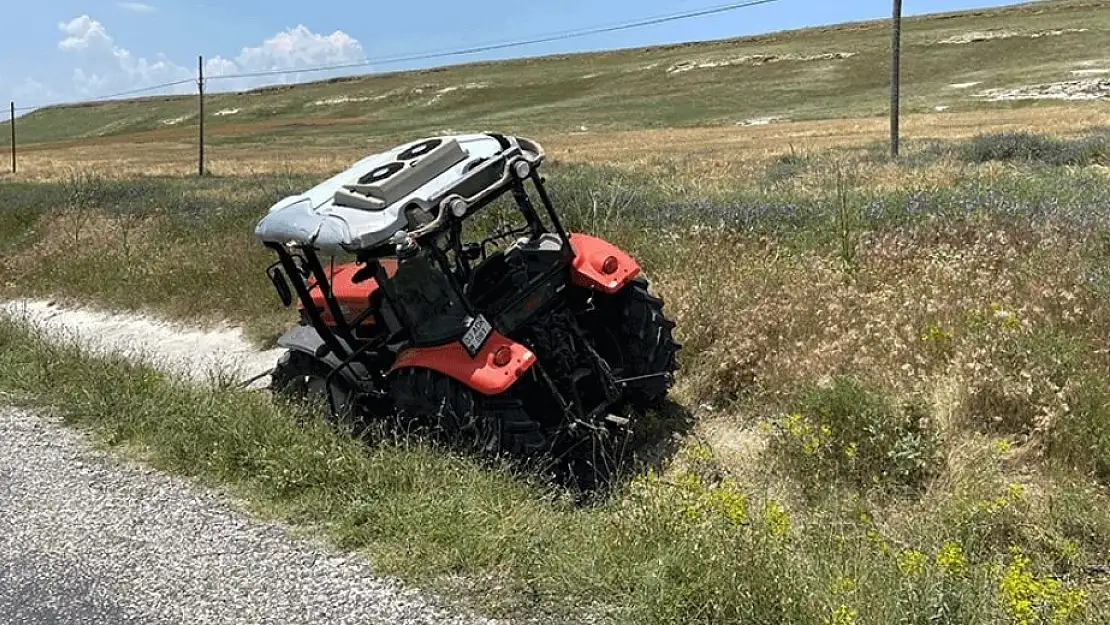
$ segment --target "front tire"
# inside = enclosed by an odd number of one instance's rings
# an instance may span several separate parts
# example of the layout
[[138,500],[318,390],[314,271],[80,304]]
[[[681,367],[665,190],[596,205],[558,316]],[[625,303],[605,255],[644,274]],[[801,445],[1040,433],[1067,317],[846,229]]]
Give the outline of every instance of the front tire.
[[354,391],[340,376],[334,377],[331,382],[332,403],[328,403],[327,378],[332,370],[329,366],[308,354],[291,349],[281,356],[271,376],[270,389],[276,399],[292,407],[300,416],[310,418],[315,415],[322,409],[326,420],[334,424],[348,421],[354,412]]
[[481,453],[506,453],[520,457],[532,456],[545,451],[546,441],[539,425],[527,415],[519,401],[508,399],[488,399],[454,379],[437,371],[421,368],[399,370],[392,379],[391,390],[399,427],[406,429],[425,429],[436,440]]

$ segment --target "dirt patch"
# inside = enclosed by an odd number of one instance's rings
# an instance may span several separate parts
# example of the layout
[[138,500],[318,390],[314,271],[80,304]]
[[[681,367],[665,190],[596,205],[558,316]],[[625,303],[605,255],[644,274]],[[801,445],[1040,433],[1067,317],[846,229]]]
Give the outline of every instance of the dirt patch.
[[980,31],[972,31],[944,39],[937,43],[948,45],[962,45],[997,40],[1002,40],[1020,37],[1034,39],[1072,34],[1076,34],[1088,32],[1088,28],[1078,29],[1058,29],[1027,32],[1003,29]]
[[764,126],[772,124],[788,122],[791,121],[787,118],[774,116],[769,116],[763,117],[749,119],[736,122],[736,125],[741,126]]
[[787,62],[803,62],[841,60],[853,57],[857,53],[851,52],[832,52],[810,55],[788,54],[781,55],[763,54],[747,55],[730,59],[717,59],[683,60],[672,65],[666,70],[668,74],[678,74],[700,69],[710,69],[734,66],[760,66],[774,63]]
[[375,98],[364,96],[355,97],[349,96],[342,96],[338,97],[316,100],[308,103],[305,105],[310,107],[329,106],[337,106],[350,103],[358,103],[371,101]]
[[[141,361],[169,374],[183,376],[202,383],[231,376],[232,380],[245,380],[269,371],[284,350],[259,351],[248,343],[239,329],[228,326],[200,329],[173,323],[146,315],[132,314],[117,314],[89,308],[65,308],[43,300],[16,300],[0,303],[0,314],[28,324],[44,332],[45,336],[61,342],[73,340],[95,353],[121,355]],[[265,376],[251,384],[252,388],[263,388],[269,381],[269,376]]]
[[695,437],[709,446],[725,471],[730,475],[752,483],[760,482],[766,468],[763,464],[765,452],[770,438],[769,432],[754,424],[743,425],[735,415],[715,414],[710,413],[701,415]]
[[1110,79],[1085,79],[1043,84],[985,90],[974,96],[991,101],[1043,100],[1085,101],[1102,99],[1110,95]]
[[432,99],[425,104],[429,106],[433,105],[442,100],[445,95],[462,90],[470,90],[483,89],[487,87],[487,83],[467,83],[460,85],[450,86],[442,88],[436,91]]

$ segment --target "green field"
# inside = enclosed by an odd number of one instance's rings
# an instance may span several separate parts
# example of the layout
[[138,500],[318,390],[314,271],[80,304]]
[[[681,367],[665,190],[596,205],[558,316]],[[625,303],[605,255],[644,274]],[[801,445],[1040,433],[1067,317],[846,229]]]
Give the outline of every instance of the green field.
[[[800,120],[877,116],[886,112],[889,101],[889,21],[810,29],[729,40],[662,47],[461,65],[425,71],[379,74],[209,97],[206,111],[213,142],[262,142],[282,138],[304,143],[366,140],[452,130],[497,128],[508,132],[531,133],[720,125],[771,117]],[[997,9],[906,19],[904,27],[904,107],[907,113],[932,111],[946,105],[948,112],[1036,105],[1030,102],[989,102],[977,95],[980,91],[1082,79],[1072,71],[1097,70],[1110,65],[1101,52],[1110,23],[1110,4],[1085,0],[1050,0]],[[127,135],[142,132],[189,134],[196,124],[196,97],[150,98],[39,110],[19,120],[22,141],[29,144]],[[992,39],[967,43],[945,43],[975,33],[994,33]],[[692,70],[676,71],[683,64],[693,64]],[[963,89],[952,85],[980,83]]]

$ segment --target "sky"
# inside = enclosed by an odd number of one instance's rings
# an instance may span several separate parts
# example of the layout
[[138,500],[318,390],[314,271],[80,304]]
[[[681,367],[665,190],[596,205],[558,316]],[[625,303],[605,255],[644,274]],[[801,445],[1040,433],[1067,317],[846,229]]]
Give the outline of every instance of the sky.
[[[192,0],[54,0],[10,3],[0,24],[0,102],[15,101],[18,108],[92,99],[196,77],[198,56],[204,56],[207,77],[273,71],[266,77],[211,80],[209,90],[221,91],[379,71],[392,71],[461,62],[727,38],[809,26],[890,17],[890,0],[781,0],[724,13],[622,31],[463,56],[406,63],[374,63],[383,59],[541,37],[553,33],[619,24],[727,4],[729,0],[561,0],[516,2],[501,0],[418,0],[383,2],[379,0]],[[1013,4],[1014,0],[904,0],[904,15]],[[297,73],[304,68],[365,62],[363,67],[324,73]],[[195,82],[150,91],[150,94],[195,93]]]

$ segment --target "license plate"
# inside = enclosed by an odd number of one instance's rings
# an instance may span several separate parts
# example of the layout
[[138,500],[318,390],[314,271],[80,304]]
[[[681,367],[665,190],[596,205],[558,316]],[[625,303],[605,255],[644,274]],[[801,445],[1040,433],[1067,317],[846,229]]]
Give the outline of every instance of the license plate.
[[479,315],[474,321],[462,339],[462,343],[472,358],[481,351],[482,347],[492,332],[492,327],[483,315]]

